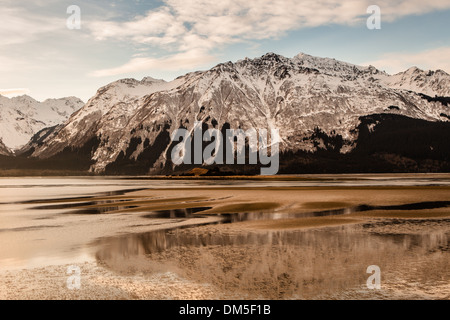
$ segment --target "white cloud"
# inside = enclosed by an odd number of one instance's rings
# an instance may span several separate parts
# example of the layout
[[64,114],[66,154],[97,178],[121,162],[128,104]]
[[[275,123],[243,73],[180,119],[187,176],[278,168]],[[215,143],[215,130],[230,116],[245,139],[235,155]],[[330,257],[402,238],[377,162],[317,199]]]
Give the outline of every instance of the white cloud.
[[382,55],[380,59],[363,63],[363,65],[372,65],[379,69],[380,69],[392,74],[404,71],[412,66],[416,66],[425,70],[435,70],[440,69],[450,73],[450,47],[442,47],[416,53],[387,53]]
[[136,72],[144,70],[161,70],[165,71],[172,70],[188,69],[194,67],[200,67],[210,62],[215,58],[199,50],[191,50],[191,51],[179,53],[163,58],[134,57],[127,63],[121,66],[114,68],[94,71],[89,75],[95,77],[101,77],[112,76],[132,72]]
[[9,98],[17,96],[25,95],[30,93],[30,90],[26,88],[16,88],[12,89],[0,89],[0,95],[4,96]]
[[42,34],[55,32],[64,28],[65,24],[65,19],[59,18],[51,18],[32,13],[29,12],[23,9],[10,7],[2,7],[0,14],[1,27],[0,28],[0,45],[9,45],[29,42],[39,38],[37,37]]
[[374,4],[378,5],[381,9],[383,20],[389,21],[393,21],[399,18],[410,15],[416,15],[423,14],[437,10],[444,10],[450,8],[450,2],[447,0],[429,0],[425,1],[421,0],[383,0],[381,1],[374,1],[373,5]]
[[[165,0],[164,5],[128,22],[104,21],[96,21],[85,24],[95,38],[99,40],[124,40],[143,45],[151,45],[170,51],[170,55],[159,59],[149,58],[134,58],[120,67],[92,72],[93,76],[103,76],[153,68],[163,64],[172,69],[182,69],[196,67],[201,59],[212,60],[212,51],[227,45],[238,42],[277,38],[293,30],[330,24],[355,25],[359,23],[364,26],[368,16],[366,10],[373,0],[350,0],[346,1],[336,0],[227,0]],[[405,15],[422,14],[435,10],[450,8],[450,2],[446,0],[384,0],[378,0],[377,4],[381,9],[383,21],[392,21]],[[199,59],[192,57],[188,59],[180,58],[184,55],[190,56],[193,52],[201,52]]]

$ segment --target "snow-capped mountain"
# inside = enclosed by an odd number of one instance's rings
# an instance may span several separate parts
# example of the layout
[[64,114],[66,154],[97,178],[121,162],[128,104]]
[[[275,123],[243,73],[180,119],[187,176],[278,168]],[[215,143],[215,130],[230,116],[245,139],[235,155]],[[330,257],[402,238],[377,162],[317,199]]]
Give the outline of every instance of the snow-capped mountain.
[[40,102],[26,95],[18,97],[8,98],[0,95],[0,138],[7,149],[12,150],[18,149],[26,144],[34,134],[46,127],[51,127],[62,123],[68,119],[72,113],[81,108],[85,104],[80,99],[73,97],[58,99],[50,99]]
[[450,97],[450,76],[442,70],[430,71],[432,70],[425,71],[416,67],[412,67],[407,70],[386,78],[386,84],[393,88],[409,90],[416,92],[425,94],[432,97],[437,96],[446,97]]
[[354,149],[361,117],[374,114],[393,114],[431,121],[449,121],[450,107],[438,101],[426,100],[421,93],[431,96],[450,96],[450,76],[443,71],[429,72],[411,69],[403,73],[391,76],[371,66],[363,67],[327,58],[320,58],[300,53],[292,59],[271,53],[258,58],[224,63],[206,71],[190,73],[169,82],[147,78],[140,81],[132,79],[120,80],[100,89],[94,97],[62,126],[36,144],[28,145],[33,157],[46,158],[56,155],[67,147],[75,149],[95,140],[91,156],[93,163],[91,171],[103,172],[116,163],[142,162],[147,167],[146,172],[156,172],[169,164],[170,134],[181,126],[192,130],[195,121],[203,121],[207,126],[221,129],[228,126],[234,128],[279,129],[281,138],[280,151],[307,150],[313,152],[321,146],[314,137],[318,129],[326,135],[343,137],[343,145],[338,148],[341,153],[347,153]]

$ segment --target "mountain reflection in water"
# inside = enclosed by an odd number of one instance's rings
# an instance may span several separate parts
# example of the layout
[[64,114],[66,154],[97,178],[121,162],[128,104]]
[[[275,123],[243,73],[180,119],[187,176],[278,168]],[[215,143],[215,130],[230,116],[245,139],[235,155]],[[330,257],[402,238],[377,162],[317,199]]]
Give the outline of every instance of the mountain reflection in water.
[[[375,294],[364,287],[368,276],[366,272],[367,267],[374,264],[379,266],[383,272],[384,287],[389,289],[392,284],[398,285],[399,278],[404,287],[413,282],[420,295],[431,281],[437,281],[434,285],[448,285],[450,278],[449,268],[450,264],[449,246],[450,234],[444,230],[423,234],[394,234],[378,232],[383,226],[369,223],[361,226],[356,225],[312,230],[294,231],[238,232],[228,233],[219,231],[214,226],[160,231],[104,239],[99,241],[100,248],[96,255],[98,262],[119,273],[149,273],[174,269],[195,280],[213,284],[221,288],[229,295],[236,291],[251,299],[260,298],[278,299],[283,298],[319,298],[324,295],[338,295],[350,291],[360,296]],[[411,220],[403,223],[420,225],[421,220]],[[450,224],[448,219],[444,221],[435,220],[437,224]],[[383,293],[397,294],[393,289]],[[389,298],[406,298],[403,296],[393,296]],[[412,271],[412,265],[417,272]]]

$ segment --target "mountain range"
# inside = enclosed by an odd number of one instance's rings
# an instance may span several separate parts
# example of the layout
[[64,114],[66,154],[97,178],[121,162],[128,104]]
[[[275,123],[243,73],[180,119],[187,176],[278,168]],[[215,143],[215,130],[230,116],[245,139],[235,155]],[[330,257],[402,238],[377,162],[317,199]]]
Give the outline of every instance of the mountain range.
[[[424,172],[449,170],[450,152],[446,140],[450,131],[450,75],[441,70],[424,71],[414,67],[392,76],[372,66],[364,67],[328,58],[315,57],[302,53],[290,59],[270,52],[259,58],[222,63],[209,70],[189,73],[169,82],[148,77],[141,80],[123,79],[103,87],[79,110],[72,114],[68,120],[57,125],[56,121],[40,126],[43,130],[34,135],[27,145],[16,151],[16,156],[22,159],[23,166],[37,168],[58,167],[102,174],[169,174],[191,170],[193,166],[174,166],[170,159],[170,153],[173,146],[169,135],[179,128],[193,129],[195,121],[203,122],[203,129],[251,128],[280,129],[281,173],[362,172]],[[211,172],[252,174],[257,168],[247,165],[225,166],[218,168],[208,168]],[[2,131],[3,143],[9,148],[23,144],[24,139],[14,142]],[[0,165],[11,166],[5,159]],[[0,153],[5,148],[0,142]],[[77,103],[67,104],[74,108]]]
[[29,142],[30,138],[42,129],[60,124],[67,120],[73,113],[84,106],[84,102],[77,98],[73,97],[58,99],[50,99],[40,102],[24,94],[23,96],[11,98],[0,96],[0,153],[6,154],[23,146]]

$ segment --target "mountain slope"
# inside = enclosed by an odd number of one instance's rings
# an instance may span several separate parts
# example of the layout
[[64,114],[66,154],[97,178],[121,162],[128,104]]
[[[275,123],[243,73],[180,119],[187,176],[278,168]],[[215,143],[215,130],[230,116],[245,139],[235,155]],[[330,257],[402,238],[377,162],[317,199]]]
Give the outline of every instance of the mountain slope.
[[0,140],[0,155],[10,155],[11,153],[11,152],[3,143],[1,139]]
[[[207,71],[191,73],[169,82],[147,78],[140,81],[129,79],[121,80],[100,89],[94,97],[62,126],[38,144],[31,144],[28,148],[33,157],[44,158],[55,156],[68,147],[73,149],[80,148],[93,139],[99,140],[89,156],[94,162],[90,170],[97,172],[119,172],[122,167],[137,163],[142,173],[159,172],[164,169],[174,169],[169,158],[171,146],[170,134],[181,126],[192,130],[195,121],[201,121],[210,128],[280,129],[281,151],[286,153],[300,151],[315,152],[324,147],[324,135],[328,137],[338,137],[339,145],[336,150],[343,155],[355,149],[361,117],[373,114],[393,114],[432,122],[448,121],[449,107],[437,101],[429,101],[419,94],[409,89],[421,87],[421,92],[447,94],[447,75],[439,76],[436,81],[424,81],[421,77],[415,82],[384,73],[371,66],[363,67],[327,58],[321,58],[300,54],[291,59],[270,53],[258,58],[220,64]],[[375,122],[370,129],[374,130]]]
[[30,97],[26,96],[15,97],[10,99],[6,97],[0,96],[0,136],[5,146],[11,149],[17,149],[25,145],[34,134],[46,127],[50,127],[66,121],[73,112],[81,108],[84,104],[80,99],[73,97],[58,99],[48,99],[43,102],[39,102]]
[[441,70],[433,71],[424,71],[416,67],[412,67],[407,70],[389,77],[385,81],[388,86],[398,89],[403,89],[425,94],[432,97],[437,96],[446,97],[450,97],[450,75]]

